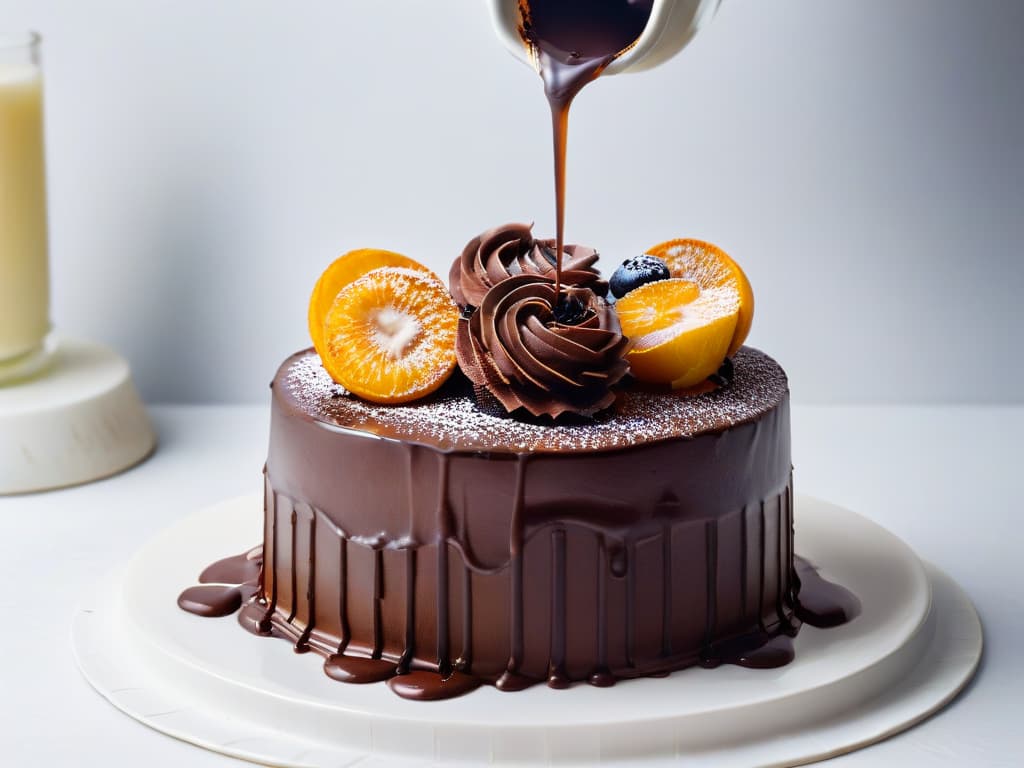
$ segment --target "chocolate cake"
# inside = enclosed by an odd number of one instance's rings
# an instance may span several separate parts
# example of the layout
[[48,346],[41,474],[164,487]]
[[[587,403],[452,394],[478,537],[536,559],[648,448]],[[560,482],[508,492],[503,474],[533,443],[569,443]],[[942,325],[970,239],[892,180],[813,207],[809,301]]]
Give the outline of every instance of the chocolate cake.
[[411,698],[438,698],[464,692],[484,682],[511,691],[539,682],[562,688],[575,680],[610,686],[615,680],[725,662],[773,667],[793,657],[787,640],[800,625],[797,576],[794,566],[788,387],[782,368],[760,351],[744,348],[735,356],[733,385],[696,398],[631,389],[623,390],[615,419],[557,426],[528,423],[483,412],[458,380],[427,401],[399,408],[370,404],[343,394],[310,350],[287,359],[274,379],[270,447],[267,463],[263,565],[256,596],[244,607],[239,621],[254,633],[280,635],[325,657],[326,674],[348,683],[387,680],[396,693]]

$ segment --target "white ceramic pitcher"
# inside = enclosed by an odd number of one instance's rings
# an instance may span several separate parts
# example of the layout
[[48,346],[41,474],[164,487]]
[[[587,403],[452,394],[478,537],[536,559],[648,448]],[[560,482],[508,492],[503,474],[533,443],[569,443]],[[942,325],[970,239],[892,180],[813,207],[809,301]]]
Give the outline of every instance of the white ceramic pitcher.
[[[604,70],[603,75],[608,75],[645,70],[661,64],[682,50],[696,34],[712,17],[720,4],[721,0],[654,0],[650,19],[636,45],[616,59]],[[518,0],[489,0],[493,21],[499,38],[513,55],[532,67],[532,63],[525,43],[519,33],[520,17]]]

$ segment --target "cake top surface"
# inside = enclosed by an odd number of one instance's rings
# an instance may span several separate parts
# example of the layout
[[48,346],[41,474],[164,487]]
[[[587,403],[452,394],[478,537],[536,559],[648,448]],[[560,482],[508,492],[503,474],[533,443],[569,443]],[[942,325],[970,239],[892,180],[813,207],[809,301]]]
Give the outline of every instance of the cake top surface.
[[788,381],[782,368],[771,357],[757,350],[743,346],[734,357],[734,380],[729,386],[696,397],[626,388],[621,392],[612,414],[604,418],[577,423],[557,424],[524,421],[480,407],[469,388],[452,382],[430,398],[406,405],[379,405],[350,396],[330,378],[313,349],[300,352],[284,361],[274,381],[275,393],[285,404],[330,427],[355,430],[383,437],[413,442],[446,451],[525,453],[530,452],[581,452],[619,449],[644,443],[698,436],[753,421],[779,405],[788,392]]

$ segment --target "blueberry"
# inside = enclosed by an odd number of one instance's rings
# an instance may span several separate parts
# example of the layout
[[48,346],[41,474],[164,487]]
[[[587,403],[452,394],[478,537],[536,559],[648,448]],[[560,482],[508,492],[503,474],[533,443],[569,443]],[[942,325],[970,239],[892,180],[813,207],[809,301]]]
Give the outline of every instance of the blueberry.
[[583,322],[589,315],[587,308],[574,296],[566,296],[562,295],[559,299],[553,313],[557,322],[564,325],[577,325]]
[[656,281],[670,278],[669,270],[665,262],[654,256],[645,254],[640,256],[627,259],[621,265],[613,274],[609,282],[610,291],[617,298],[621,298],[631,291],[645,284]]

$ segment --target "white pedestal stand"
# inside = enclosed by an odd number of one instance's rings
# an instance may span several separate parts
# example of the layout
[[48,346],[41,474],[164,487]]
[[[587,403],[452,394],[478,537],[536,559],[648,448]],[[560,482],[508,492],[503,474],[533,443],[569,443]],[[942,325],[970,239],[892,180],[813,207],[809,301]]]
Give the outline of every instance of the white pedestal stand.
[[713,768],[797,765],[858,749],[910,727],[948,703],[974,674],[982,649],[981,627],[970,600],[946,575],[923,564],[901,540],[861,516],[815,499],[796,498],[796,551],[822,567],[823,574],[851,589],[863,602],[863,613],[850,623],[827,631],[805,626],[795,641],[796,661],[776,670],[690,668],[665,678],[624,681],[609,689],[578,685],[563,691],[540,686],[508,694],[486,686],[458,699],[426,703],[401,700],[384,685],[346,685],[328,679],[316,654],[296,655],[288,642],[246,634],[234,617],[203,619],[179,610],[175,597],[213,560],[244,551],[259,542],[262,529],[261,498],[250,496],[192,514],[142,548],[129,564],[88,596],[73,620],[72,642],[79,665],[92,686],[123,712],[157,730],[211,750],[273,766],[424,766],[436,764],[658,766]]
[[155,445],[155,435],[133,383],[127,362],[108,348],[94,343],[71,339],[60,339],[53,343],[51,353],[26,362],[20,380],[0,386],[0,495],[40,491],[88,482],[110,476],[136,464],[151,453]]

